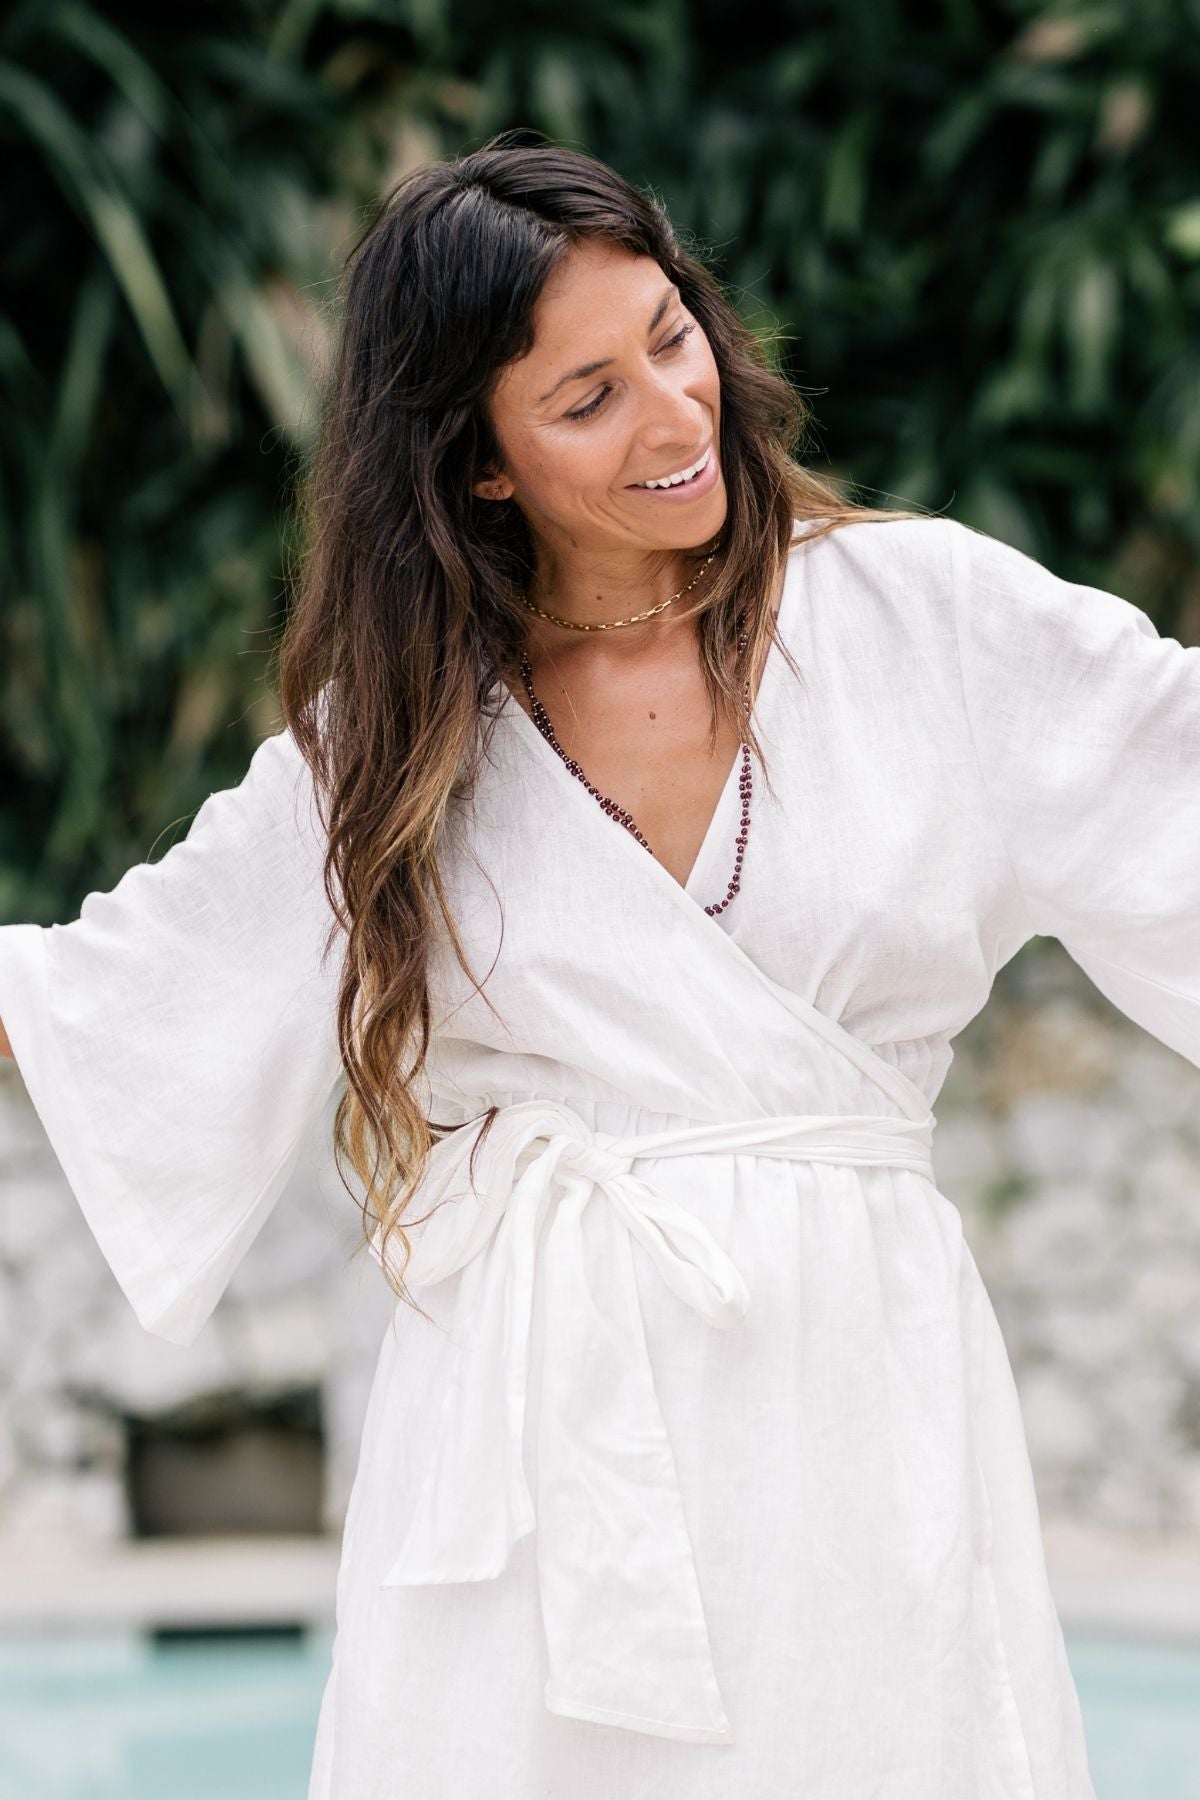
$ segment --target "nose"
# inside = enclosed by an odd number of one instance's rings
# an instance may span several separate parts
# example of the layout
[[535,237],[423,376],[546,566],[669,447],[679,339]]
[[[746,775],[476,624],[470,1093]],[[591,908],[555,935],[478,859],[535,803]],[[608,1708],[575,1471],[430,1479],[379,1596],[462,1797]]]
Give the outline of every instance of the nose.
[[685,453],[701,446],[707,438],[709,410],[698,396],[690,392],[679,372],[652,368],[648,371],[641,409],[641,440],[646,450],[654,453],[673,446]]

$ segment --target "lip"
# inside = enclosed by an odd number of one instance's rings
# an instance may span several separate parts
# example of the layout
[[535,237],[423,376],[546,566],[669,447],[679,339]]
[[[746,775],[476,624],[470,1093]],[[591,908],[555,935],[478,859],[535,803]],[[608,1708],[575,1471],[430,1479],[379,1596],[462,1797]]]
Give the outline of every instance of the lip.
[[710,452],[708,465],[689,482],[666,488],[644,488],[631,483],[626,490],[640,499],[675,504],[684,504],[703,497],[712,491],[721,475],[715,443],[709,446]]

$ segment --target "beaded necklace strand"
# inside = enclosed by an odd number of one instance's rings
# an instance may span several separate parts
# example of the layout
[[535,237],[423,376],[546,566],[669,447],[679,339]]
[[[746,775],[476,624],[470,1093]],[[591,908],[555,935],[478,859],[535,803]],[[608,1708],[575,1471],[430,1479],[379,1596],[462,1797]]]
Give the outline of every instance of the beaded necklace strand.
[[[533,689],[531,667],[526,651],[521,649],[520,672],[528,695],[535,724],[551,746],[563,760],[568,770],[578,778],[607,814],[628,829],[641,845],[653,855],[651,847],[629,813],[611,798],[602,794],[589,780],[576,759],[567,756],[558,742],[548,715]],[[744,742],[741,747],[741,769],[739,779],[741,806],[740,826],[736,836],[734,867],[724,898],[703,908],[707,915],[716,916],[727,908],[740,888],[740,876],[749,834],[752,787],[750,747]],[[743,703],[748,715],[750,684],[748,676],[743,686]],[[744,650],[748,640],[744,630],[738,637],[739,650]]]

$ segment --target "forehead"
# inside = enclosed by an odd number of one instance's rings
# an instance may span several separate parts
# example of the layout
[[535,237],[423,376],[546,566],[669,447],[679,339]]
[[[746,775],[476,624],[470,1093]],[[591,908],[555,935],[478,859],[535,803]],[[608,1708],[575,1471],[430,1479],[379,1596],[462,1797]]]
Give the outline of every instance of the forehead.
[[635,254],[606,240],[586,239],[573,244],[547,280],[533,310],[534,342],[528,354],[505,367],[497,386],[515,400],[535,399],[555,378],[580,363],[617,355],[632,333],[643,339],[653,310],[670,283],[659,264],[649,256]]
[[614,301],[634,306],[649,288],[660,289],[667,279],[653,257],[637,254],[604,239],[584,239],[572,245],[545,283],[535,309],[535,325],[540,336],[584,309],[602,311],[604,304]]

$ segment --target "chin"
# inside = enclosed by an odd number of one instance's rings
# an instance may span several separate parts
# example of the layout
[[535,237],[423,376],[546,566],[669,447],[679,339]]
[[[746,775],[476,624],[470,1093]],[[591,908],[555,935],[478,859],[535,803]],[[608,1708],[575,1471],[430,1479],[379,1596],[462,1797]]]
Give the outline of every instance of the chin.
[[728,516],[728,501],[723,481],[704,505],[698,506],[685,517],[680,517],[672,534],[671,548],[682,549],[705,545],[722,531]]
[[650,521],[637,521],[641,528],[635,534],[647,550],[684,551],[708,545],[723,529],[728,515],[728,498],[723,479],[702,502],[686,508],[663,507],[663,516]]

